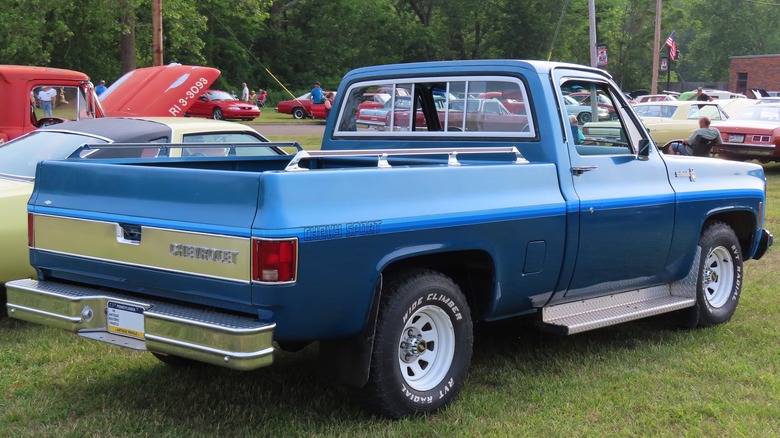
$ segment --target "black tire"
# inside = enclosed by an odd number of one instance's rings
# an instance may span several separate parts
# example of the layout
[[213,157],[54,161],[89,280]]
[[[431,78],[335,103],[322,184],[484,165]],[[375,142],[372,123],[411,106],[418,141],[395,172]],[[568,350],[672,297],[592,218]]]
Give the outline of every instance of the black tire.
[[688,321],[688,326],[707,327],[727,322],[731,319],[736,310],[741,292],[743,280],[743,261],[739,242],[732,228],[721,222],[714,222],[705,229],[700,237],[701,255],[697,284],[696,303]]
[[181,357],[154,352],[150,353],[161,362],[168,366],[173,368],[184,369],[188,369],[202,367],[207,365],[205,363]]
[[300,120],[305,118],[307,114],[306,114],[305,110],[301,107],[297,107],[293,109],[292,114],[293,118],[297,120]]
[[591,113],[589,112],[581,112],[577,117],[578,122],[581,124],[589,123],[592,119]]
[[224,120],[224,115],[221,109],[219,108],[214,108],[212,115],[212,118],[215,120]]
[[421,269],[407,272],[390,279],[384,289],[376,327],[369,379],[362,391],[368,406],[374,412],[392,418],[401,418],[412,414],[432,412],[447,405],[458,395],[467,376],[472,353],[473,329],[469,308],[465,298],[451,278],[439,272]]

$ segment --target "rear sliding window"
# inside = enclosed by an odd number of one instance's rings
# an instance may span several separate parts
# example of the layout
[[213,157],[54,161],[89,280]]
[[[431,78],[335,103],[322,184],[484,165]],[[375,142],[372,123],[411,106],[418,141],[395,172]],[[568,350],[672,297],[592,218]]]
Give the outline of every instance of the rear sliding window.
[[518,78],[490,77],[446,77],[442,78],[405,79],[392,82],[365,82],[354,84],[349,88],[337,123],[336,136],[428,136],[523,137],[532,138],[536,136],[527,91],[523,83]]

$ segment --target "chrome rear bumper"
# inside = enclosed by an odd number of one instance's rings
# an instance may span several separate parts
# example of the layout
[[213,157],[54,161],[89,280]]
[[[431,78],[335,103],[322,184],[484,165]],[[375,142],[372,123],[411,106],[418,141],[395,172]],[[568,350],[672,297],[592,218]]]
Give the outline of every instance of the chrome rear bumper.
[[[27,279],[6,282],[8,313],[10,317],[68,330],[85,337],[130,348],[167,354],[234,369],[247,370],[263,367],[271,364],[273,360],[273,337],[274,323],[264,323],[249,317],[239,316],[132,297],[111,291],[53,282],[43,282]],[[107,305],[109,301],[143,308],[143,334],[137,338],[109,332]]]

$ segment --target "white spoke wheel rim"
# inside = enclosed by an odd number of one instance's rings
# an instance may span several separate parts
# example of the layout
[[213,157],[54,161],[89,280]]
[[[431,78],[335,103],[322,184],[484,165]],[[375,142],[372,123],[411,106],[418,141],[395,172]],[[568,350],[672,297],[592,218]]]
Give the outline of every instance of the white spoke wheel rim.
[[439,307],[428,305],[417,310],[406,321],[399,340],[399,353],[398,362],[402,377],[407,385],[417,391],[427,391],[439,384],[447,375],[453,362],[455,347],[455,334],[451,319],[445,311]]
[[718,246],[709,252],[705,261],[704,272],[702,284],[705,298],[712,307],[719,308],[723,306],[729,299],[732,293],[734,282],[734,273],[733,269],[734,265],[731,252],[722,246]]

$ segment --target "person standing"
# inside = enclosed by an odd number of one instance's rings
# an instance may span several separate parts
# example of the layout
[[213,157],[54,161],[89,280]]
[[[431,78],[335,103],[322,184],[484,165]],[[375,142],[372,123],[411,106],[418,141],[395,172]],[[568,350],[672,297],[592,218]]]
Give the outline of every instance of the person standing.
[[702,87],[699,87],[697,91],[697,101],[710,101],[715,100],[710,96],[705,93],[704,92]]
[[99,96],[104,92],[105,92],[107,88],[105,84],[106,84],[105,80],[101,80],[98,85],[95,89],[97,95]]
[[248,87],[246,83],[242,83],[242,98],[241,100],[245,102],[249,102],[249,97],[250,95]]
[[315,81],[314,86],[314,87],[311,91],[311,99],[313,104],[322,104],[323,102],[323,94],[320,83]]
[[326,96],[326,98],[324,102],[325,110],[325,117],[327,118],[332,108],[335,95],[333,92],[329,92]]
[[55,89],[49,86],[43,86],[38,93],[38,98],[40,102],[43,113],[43,117],[52,117],[52,112],[56,99],[57,93]]

